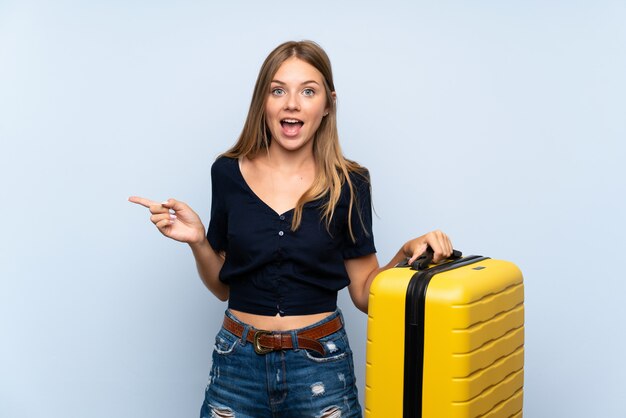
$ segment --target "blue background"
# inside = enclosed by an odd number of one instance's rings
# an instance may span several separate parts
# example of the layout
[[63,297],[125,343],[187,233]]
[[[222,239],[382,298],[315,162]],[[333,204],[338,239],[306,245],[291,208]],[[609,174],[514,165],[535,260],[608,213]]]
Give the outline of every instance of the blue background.
[[[339,128],[345,154],[370,168],[373,180],[376,240],[381,263],[386,263],[404,241],[438,227],[448,233],[461,251],[515,261],[526,274],[526,321],[525,417],[623,417],[626,368],[623,354],[626,286],[622,267],[625,228],[626,50],[626,3],[622,1],[324,1],[311,2],[107,1],[0,1],[0,173],[3,212],[0,239],[0,417],[192,417],[198,414],[209,370],[211,346],[225,306],[204,289],[187,246],[162,238],[149,221],[147,211],[126,201],[134,193],[157,200],[174,197],[189,203],[208,223],[211,161],[235,141],[243,124],[257,72],[267,53],[283,40],[314,39],[328,51],[334,67],[339,105]],[[364,379],[366,316],[354,309],[345,290],[339,298],[348,322],[362,396]]]

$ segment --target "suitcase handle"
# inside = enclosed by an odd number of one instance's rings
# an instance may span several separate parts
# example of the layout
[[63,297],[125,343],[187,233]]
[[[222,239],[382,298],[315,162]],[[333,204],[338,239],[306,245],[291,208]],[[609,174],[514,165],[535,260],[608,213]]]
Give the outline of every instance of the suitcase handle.
[[[425,252],[421,255],[412,263],[411,262],[411,267],[416,270],[422,270],[427,269],[432,262],[434,255],[434,251],[429,245]],[[462,252],[457,250],[453,250],[452,254],[448,258],[448,260],[457,260],[462,258]]]

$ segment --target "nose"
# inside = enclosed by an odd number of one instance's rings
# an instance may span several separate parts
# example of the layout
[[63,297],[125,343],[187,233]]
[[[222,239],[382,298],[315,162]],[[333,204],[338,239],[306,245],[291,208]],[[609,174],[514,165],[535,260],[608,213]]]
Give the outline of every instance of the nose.
[[285,106],[285,110],[300,110],[300,108],[299,99],[297,94],[288,94],[287,96],[286,94]]

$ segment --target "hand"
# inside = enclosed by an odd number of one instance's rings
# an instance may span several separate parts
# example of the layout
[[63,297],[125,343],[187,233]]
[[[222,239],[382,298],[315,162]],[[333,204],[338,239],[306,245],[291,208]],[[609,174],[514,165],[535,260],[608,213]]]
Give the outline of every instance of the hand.
[[174,240],[191,244],[197,244],[202,242],[205,238],[205,229],[199,217],[187,204],[173,199],[169,199],[163,203],[159,203],[148,199],[136,196],[131,196],[128,200],[133,203],[141,205],[149,209],[152,215],[150,219],[163,235]]
[[428,233],[420,237],[407,242],[403,247],[404,255],[409,258],[409,264],[416,260],[421,255],[425,252],[429,245],[434,251],[433,262],[437,263],[446,259],[452,254],[453,248],[452,243],[448,236],[440,230],[436,230]]

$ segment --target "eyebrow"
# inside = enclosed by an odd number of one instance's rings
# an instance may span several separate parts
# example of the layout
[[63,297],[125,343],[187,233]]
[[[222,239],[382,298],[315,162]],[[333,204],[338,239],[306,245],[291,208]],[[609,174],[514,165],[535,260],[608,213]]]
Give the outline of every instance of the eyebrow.
[[[317,84],[318,86],[320,85],[317,81],[313,80],[309,80],[302,82],[301,85],[304,85],[312,83]],[[279,80],[272,80],[271,83],[277,83],[275,84],[285,85],[286,83]]]

